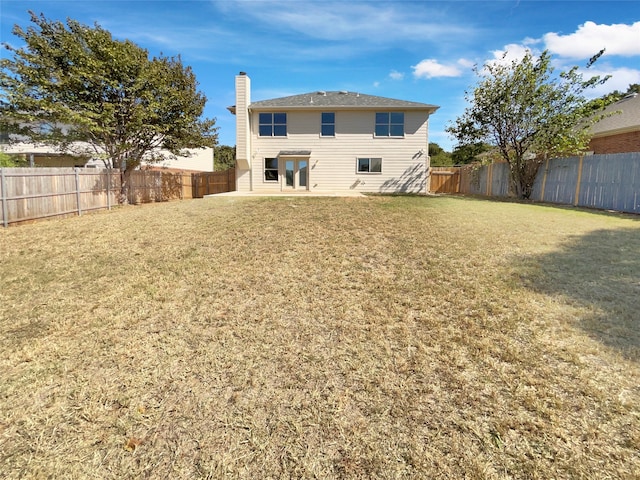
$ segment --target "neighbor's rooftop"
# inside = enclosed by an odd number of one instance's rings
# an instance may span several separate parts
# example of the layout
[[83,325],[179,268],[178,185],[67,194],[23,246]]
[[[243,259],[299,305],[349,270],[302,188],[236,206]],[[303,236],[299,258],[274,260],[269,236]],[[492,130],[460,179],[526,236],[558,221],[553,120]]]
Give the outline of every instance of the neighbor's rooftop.
[[636,94],[631,94],[605,108],[604,114],[612,114],[601,120],[591,127],[591,131],[595,137],[607,134],[624,133],[630,131],[640,130],[640,95]]

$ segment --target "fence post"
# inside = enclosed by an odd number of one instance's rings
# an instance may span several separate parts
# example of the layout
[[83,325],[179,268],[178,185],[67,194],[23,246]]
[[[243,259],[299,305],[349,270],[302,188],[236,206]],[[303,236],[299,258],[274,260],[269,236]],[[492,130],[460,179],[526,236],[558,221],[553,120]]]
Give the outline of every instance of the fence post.
[[492,195],[492,187],[493,161],[488,167],[487,176],[486,193],[487,197]]
[[584,155],[580,155],[576,185],[574,202],[573,205],[577,206],[579,202],[579,198],[581,181],[583,167],[583,163]]
[[540,200],[542,203],[544,200],[546,185],[548,171],[549,159],[547,158],[545,162],[545,167],[541,189],[541,193]]
[[110,193],[111,170],[111,169],[107,168],[105,169],[106,173],[106,186],[107,202],[107,206],[108,210],[111,210]]
[[76,198],[78,215],[81,216],[82,214],[81,201],[80,188],[79,173],[79,169],[80,168],[76,167],[74,168],[75,178]]
[[0,167],[0,188],[2,192],[2,197],[1,195],[0,201],[2,202],[3,222],[4,227],[7,228],[8,226],[8,218],[7,195],[7,188],[5,178],[5,169]]

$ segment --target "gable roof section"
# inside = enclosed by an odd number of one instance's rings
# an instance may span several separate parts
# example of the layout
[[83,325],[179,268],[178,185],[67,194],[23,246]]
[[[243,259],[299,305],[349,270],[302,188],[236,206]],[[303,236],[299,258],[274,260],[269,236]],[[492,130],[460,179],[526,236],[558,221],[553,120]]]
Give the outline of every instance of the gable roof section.
[[636,94],[632,94],[608,106],[604,111],[605,114],[611,114],[610,116],[603,119],[591,127],[591,131],[594,137],[597,137],[640,130],[640,95]]
[[387,109],[420,110],[434,113],[439,107],[435,105],[407,101],[344,91],[317,91],[309,93],[255,102],[250,103],[249,110],[298,109],[337,109]]

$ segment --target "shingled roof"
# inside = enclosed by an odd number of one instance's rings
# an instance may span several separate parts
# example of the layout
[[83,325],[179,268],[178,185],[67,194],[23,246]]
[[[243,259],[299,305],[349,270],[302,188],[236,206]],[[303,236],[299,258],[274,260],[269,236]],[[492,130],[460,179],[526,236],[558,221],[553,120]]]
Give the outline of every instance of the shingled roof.
[[260,110],[277,108],[286,109],[325,109],[329,108],[334,109],[366,108],[375,109],[385,108],[390,109],[417,110],[426,110],[432,113],[440,107],[429,104],[400,100],[345,91],[317,91],[309,93],[267,100],[252,102],[249,107],[252,110]]
[[591,127],[591,131],[594,136],[600,136],[626,132],[640,130],[640,95],[636,94],[631,94],[606,108],[604,112],[612,115],[601,120]]

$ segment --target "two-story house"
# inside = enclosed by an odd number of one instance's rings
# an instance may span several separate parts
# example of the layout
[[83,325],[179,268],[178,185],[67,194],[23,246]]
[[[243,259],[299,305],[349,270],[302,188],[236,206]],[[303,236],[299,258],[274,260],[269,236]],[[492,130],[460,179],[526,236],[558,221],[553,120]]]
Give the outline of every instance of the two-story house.
[[255,102],[250,101],[250,78],[242,71],[235,79],[236,104],[228,109],[236,115],[236,178],[238,191],[251,192],[307,191],[314,192],[349,191],[391,193],[408,192],[425,194],[428,190],[429,157],[428,152],[428,119],[439,107],[434,105],[386,98],[345,91],[321,91]]

